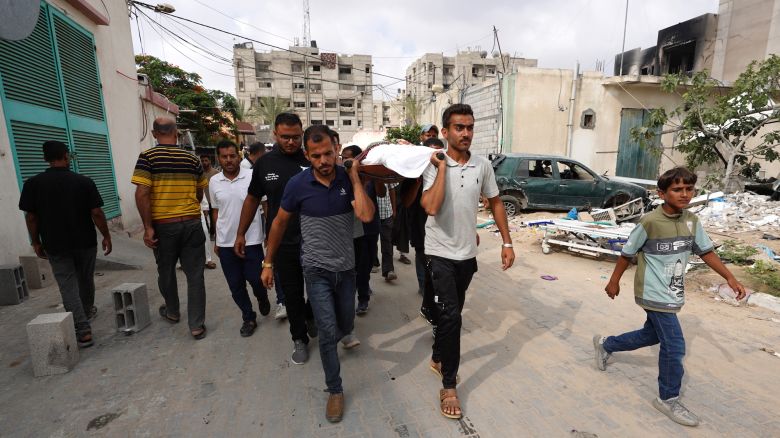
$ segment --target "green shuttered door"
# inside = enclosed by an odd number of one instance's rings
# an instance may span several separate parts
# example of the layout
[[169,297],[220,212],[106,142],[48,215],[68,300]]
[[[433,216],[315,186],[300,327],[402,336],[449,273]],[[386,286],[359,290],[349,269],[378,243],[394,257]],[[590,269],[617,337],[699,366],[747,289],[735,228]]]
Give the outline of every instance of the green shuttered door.
[[17,174],[20,183],[46,168],[41,149],[42,142],[49,140],[58,140],[71,145],[73,170],[93,178],[105,203],[104,208],[107,217],[112,218],[120,215],[119,200],[116,187],[109,137],[105,116],[94,42],[92,35],[43,2],[38,22],[32,35],[21,41],[0,41],[0,81],[3,93],[3,105],[17,167]]

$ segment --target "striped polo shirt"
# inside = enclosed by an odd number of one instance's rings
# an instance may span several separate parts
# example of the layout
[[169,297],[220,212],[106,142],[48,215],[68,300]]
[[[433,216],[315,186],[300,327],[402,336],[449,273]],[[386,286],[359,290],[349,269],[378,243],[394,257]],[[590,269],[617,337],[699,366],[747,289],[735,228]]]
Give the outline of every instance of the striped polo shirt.
[[678,215],[668,215],[660,207],[644,216],[632,231],[627,242],[622,249],[622,256],[629,257],[637,256],[638,262],[634,283],[635,302],[646,310],[675,313],[679,311],[684,303],[684,275],[690,254],[703,255],[713,250],[713,245],[695,214],[687,210]]
[[353,242],[353,220],[354,212],[352,204],[354,197],[351,181],[342,166],[336,166],[334,179],[328,188],[315,179],[312,168],[308,168],[291,178],[285,188],[280,207],[289,213],[298,214],[300,219],[302,246],[302,267],[317,267],[332,272],[340,272],[353,269],[355,265]]
[[200,161],[197,157],[175,145],[166,145],[160,144],[145,151],[140,154],[131,180],[132,184],[147,186],[152,188],[151,200],[152,218],[154,220],[193,215],[197,216],[201,214],[200,203],[197,199],[197,189],[203,189],[208,186],[208,181],[205,177]]

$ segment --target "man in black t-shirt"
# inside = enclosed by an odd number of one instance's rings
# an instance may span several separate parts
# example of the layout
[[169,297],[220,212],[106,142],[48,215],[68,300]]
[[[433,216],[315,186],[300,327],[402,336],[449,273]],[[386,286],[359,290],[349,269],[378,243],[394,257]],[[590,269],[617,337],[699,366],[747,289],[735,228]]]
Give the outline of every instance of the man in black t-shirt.
[[43,154],[50,167],[45,171],[27,180],[23,186],[18,208],[26,212],[25,217],[33,249],[38,257],[49,260],[54,275],[59,287],[65,309],[73,314],[78,346],[83,348],[93,345],[90,322],[97,312],[94,302],[95,293],[94,274],[97,241],[95,230],[96,224],[103,237],[102,247],[106,255],[111,252],[112,244],[104,213],[101,209],[103,202],[95,184],[90,178],[69,171],[70,159],[67,146],[62,142],[48,141],[43,144]]
[[[254,164],[252,178],[242,210],[234,250],[239,257],[244,257],[245,234],[257,211],[263,196],[267,197],[267,211],[266,236],[279,210],[285,187],[291,178],[310,166],[301,148],[303,133],[302,123],[299,117],[292,113],[282,113],[276,117],[273,131],[277,142],[271,152],[265,154]],[[303,364],[308,360],[308,347],[309,337],[317,336],[311,308],[304,300],[304,282],[301,261],[301,233],[298,215],[293,215],[285,232],[276,256],[276,271],[284,293],[290,330],[294,344],[292,363]]]

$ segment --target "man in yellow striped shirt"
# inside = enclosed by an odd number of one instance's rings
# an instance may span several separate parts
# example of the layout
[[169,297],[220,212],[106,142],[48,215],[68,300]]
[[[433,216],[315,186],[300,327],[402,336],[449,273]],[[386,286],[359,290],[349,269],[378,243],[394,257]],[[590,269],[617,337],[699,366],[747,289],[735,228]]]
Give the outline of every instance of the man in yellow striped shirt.
[[187,279],[188,289],[188,323],[192,335],[196,340],[206,336],[205,318],[204,247],[206,237],[201,226],[200,205],[207,182],[199,158],[179,147],[175,120],[161,116],[154,121],[152,134],[159,144],[139,154],[131,182],[137,186],[135,196],[137,207],[145,228],[144,244],[153,249],[158,269],[158,287],[166,303],[158,309],[163,319],[171,323],[178,323],[180,319],[179,300],[176,276],[176,262],[180,262]]

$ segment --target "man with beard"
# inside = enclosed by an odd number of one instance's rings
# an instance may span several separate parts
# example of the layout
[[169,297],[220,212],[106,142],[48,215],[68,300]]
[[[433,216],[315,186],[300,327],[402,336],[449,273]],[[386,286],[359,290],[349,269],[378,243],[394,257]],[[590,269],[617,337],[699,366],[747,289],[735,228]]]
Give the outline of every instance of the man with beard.
[[[290,179],[310,166],[301,148],[303,134],[302,123],[299,117],[292,113],[282,113],[276,117],[273,131],[277,142],[271,152],[265,154],[254,164],[252,178],[241,213],[241,217],[234,246],[235,253],[240,257],[245,257],[246,233],[256,214],[262,197],[267,195],[268,209],[267,214],[268,228],[275,218],[281,204],[285,187]],[[311,320],[311,308],[305,303],[303,273],[300,260],[301,252],[301,235],[298,215],[293,215],[280,242],[276,257],[277,265],[277,272],[284,293],[288,319],[294,348],[291,358],[292,362],[299,365],[308,361],[308,338],[316,336],[316,328]]]
[[477,268],[477,240],[475,236],[477,205],[481,194],[487,198],[503,240],[501,255],[502,270],[511,267],[515,258],[509,233],[507,218],[490,161],[469,152],[474,130],[474,118],[471,106],[463,104],[454,104],[446,109],[442,118],[442,133],[448,144],[445,160],[440,160],[436,157],[437,151],[431,156],[431,164],[423,174],[423,190],[421,205],[429,216],[425,230],[425,253],[428,260],[438,321],[430,366],[431,370],[441,377],[443,386],[439,393],[440,411],[445,417],[459,419],[463,416],[456,390],[457,374],[460,358],[461,313],[465,302],[465,293]]
[[366,224],[374,218],[374,206],[364,189],[358,173],[359,163],[353,160],[349,173],[342,167],[336,165],[336,154],[329,128],[323,125],[315,125],[308,128],[304,135],[305,153],[312,166],[292,178],[285,188],[283,198],[270,230],[266,260],[263,264],[262,279],[266,288],[273,284],[273,271],[283,234],[295,217],[299,217],[302,240],[302,261],[307,290],[319,331],[319,348],[329,396],[326,408],[326,419],[331,422],[339,422],[343,416],[344,400],[337,346],[340,340],[351,333],[354,327],[355,307],[355,259],[352,245],[353,233],[353,215]]
[[233,299],[241,311],[243,322],[240,332],[241,337],[251,336],[257,327],[257,317],[248,294],[246,283],[249,283],[258,302],[260,312],[263,316],[268,315],[270,308],[267,291],[260,283],[260,266],[263,259],[263,248],[264,232],[260,215],[255,216],[245,236],[244,258],[240,258],[232,251],[242,208],[253,172],[239,166],[238,145],[228,140],[223,140],[217,144],[216,151],[222,171],[211,178],[208,186],[212,209],[212,221],[216,226],[216,242],[214,250],[218,257]]

